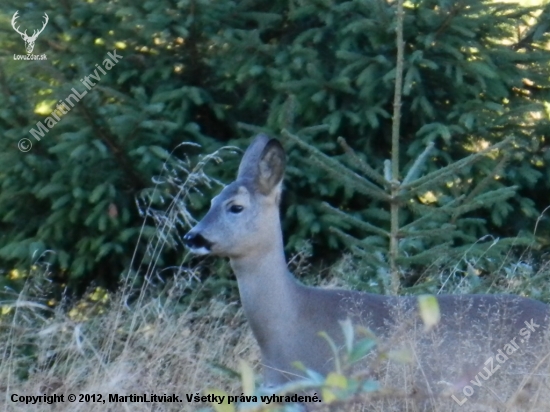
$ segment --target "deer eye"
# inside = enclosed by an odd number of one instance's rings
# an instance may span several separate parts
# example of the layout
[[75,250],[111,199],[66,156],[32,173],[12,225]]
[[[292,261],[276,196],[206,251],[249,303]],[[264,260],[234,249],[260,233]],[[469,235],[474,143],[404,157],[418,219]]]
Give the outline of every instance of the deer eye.
[[244,208],[242,207],[244,206],[236,205],[232,205],[231,207],[230,205],[229,212],[235,214],[241,213]]

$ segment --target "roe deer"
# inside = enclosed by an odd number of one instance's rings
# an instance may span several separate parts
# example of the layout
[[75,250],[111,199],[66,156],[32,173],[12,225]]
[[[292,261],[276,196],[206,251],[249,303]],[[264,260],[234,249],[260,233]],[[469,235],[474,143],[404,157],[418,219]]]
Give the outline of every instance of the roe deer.
[[[236,180],[224,188],[219,195],[212,199],[210,210],[198,224],[184,236],[184,243],[195,253],[228,257],[236,278],[244,311],[261,351],[265,385],[274,386],[296,379],[303,373],[291,364],[297,360],[308,368],[323,374],[332,371],[333,354],[326,340],[318,334],[323,331],[341,346],[344,337],[339,321],[349,318],[355,323],[362,323],[383,336],[391,325],[396,323],[394,309],[400,306],[412,311],[410,318],[420,319],[416,309],[417,301],[415,297],[394,297],[354,291],[316,288],[300,284],[288,270],[284,254],[279,209],[285,163],[285,153],[279,142],[264,135],[258,135],[245,153],[240,164]],[[437,295],[441,318],[433,333],[443,337],[442,347],[451,353],[457,351],[453,346],[466,340],[474,344],[490,343],[490,348],[493,352],[502,347],[497,345],[520,337],[519,332],[530,322],[542,331],[548,324],[548,306],[535,300],[511,295]]]

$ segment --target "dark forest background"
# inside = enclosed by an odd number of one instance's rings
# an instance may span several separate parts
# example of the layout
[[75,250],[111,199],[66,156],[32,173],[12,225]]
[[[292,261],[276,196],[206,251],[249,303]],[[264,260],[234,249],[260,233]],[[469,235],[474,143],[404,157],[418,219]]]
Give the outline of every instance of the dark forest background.
[[[16,290],[34,264],[47,265],[50,279],[79,295],[91,285],[116,288],[121,275],[131,269],[139,275],[146,266],[134,266],[130,263],[154,261],[163,277],[175,272],[161,269],[181,267],[185,252],[178,240],[189,227],[189,218],[178,218],[160,254],[150,252],[162,222],[147,213],[147,207],[165,208],[200,157],[229,144],[245,149],[256,129],[281,138],[289,156],[282,212],[288,254],[304,250],[304,240],[312,240],[307,250],[313,263],[331,264],[348,248],[341,232],[362,240],[366,235],[322,206],[322,201],[358,219],[385,227],[388,219],[388,207],[330,175],[311,159],[309,151],[281,132],[291,130],[304,143],[345,164],[344,150],[336,141],[342,135],[363,161],[382,174],[385,160],[391,157],[391,134],[396,60],[394,3],[380,0],[344,1],[129,1],[99,0],[92,2],[37,0],[27,4],[6,0],[0,6],[0,285]],[[424,173],[433,172],[507,138],[512,142],[496,153],[466,166],[458,166],[437,189],[416,194],[415,205],[445,204],[469,193],[482,181],[484,191],[510,188],[502,198],[485,198],[455,226],[454,247],[518,237],[531,246],[536,260],[544,260],[550,244],[550,219],[542,211],[550,205],[550,92],[549,14],[547,6],[476,0],[413,0],[405,4],[404,35],[405,45],[400,157],[403,170],[409,169],[431,141],[434,146],[424,165]],[[85,88],[80,80],[92,74],[114,50],[122,57],[38,142],[29,131],[52,114],[58,102]],[[50,21],[37,39],[33,54],[45,54],[48,60],[32,61],[15,60],[13,55],[26,54],[23,40],[10,26],[14,12],[19,11],[18,25],[29,33],[41,27],[46,12]],[[218,185],[198,186],[185,195],[185,206],[197,219],[206,211]],[[203,169],[210,176],[226,184],[234,178],[240,155],[224,151],[223,164],[211,163]],[[29,139],[33,149],[23,153],[18,146],[20,139]],[[166,170],[179,171],[181,181],[166,178]],[[431,248],[429,241],[413,244],[415,249]],[[416,208],[415,213],[430,215],[430,208]],[[430,261],[441,257],[441,251],[425,256]],[[486,255],[487,267],[499,257]],[[413,215],[402,213],[403,225]]]

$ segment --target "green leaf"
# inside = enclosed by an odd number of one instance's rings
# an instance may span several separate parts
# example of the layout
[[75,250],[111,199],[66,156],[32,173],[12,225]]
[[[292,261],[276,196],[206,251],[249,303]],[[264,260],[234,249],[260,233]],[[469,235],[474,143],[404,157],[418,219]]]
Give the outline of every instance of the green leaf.
[[431,329],[439,323],[441,316],[438,302],[436,297],[432,295],[421,295],[417,298],[419,309],[419,313],[422,320],[425,326],[425,330],[427,331]]
[[344,375],[333,372],[330,372],[325,381],[324,385],[322,389],[322,394],[323,402],[329,404],[333,402],[338,399],[337,392],[335,389],[346,389],[348,386],[348,380]]
[[235,404],[228,404],[228,393],[218,389],[208,389],[206,393],[208,395],[214,395],[218,397],[222,397],[224,400],[222,404],[216,402],[212,402],[212,406],[216,412],[236,412],[236,408]]
[[241,359],[239,362],[239,368],[240,372],[243,391],[246,396],[250,396],[254,394],[255,388],[255,376],[253,370],[249,364],[245,361]]
[[349,360],[352,364],[360,360],[370,353],[376,347],[377,343],[374,339],[366,338],[362,339],[355,344],[350,352],[349,356]]

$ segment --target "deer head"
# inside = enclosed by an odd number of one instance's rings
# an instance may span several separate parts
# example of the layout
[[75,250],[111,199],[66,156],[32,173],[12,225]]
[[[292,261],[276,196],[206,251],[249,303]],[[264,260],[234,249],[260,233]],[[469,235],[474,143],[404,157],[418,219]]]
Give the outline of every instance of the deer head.
[[47,24],[49,20],[48,15],[44,12],[44,22],[42,28],[39,30],[34,30],[32,36],[28,36],[26,32],[21,32],[18,27],[15,26],[18,15],[18,10],[13,15],[11,23],[13,28],[22,38],[25,42],[25,47],[28,54],[32,53],[36,40],[39,34],[43,31]]
[[266,135],[260,134],[255,139],[246,152],[240,164],[236,181],[225,187],[220,194],[213,199],[208,213],[183,239],[192,252],[199,254],[209,254],[237,259],[264,256],[270,251],[275,250],[279,251],[284,264],[284,256],[279,214],[279,202],[285,165],[285,153],[280,143],[274,139],[269,139]]

